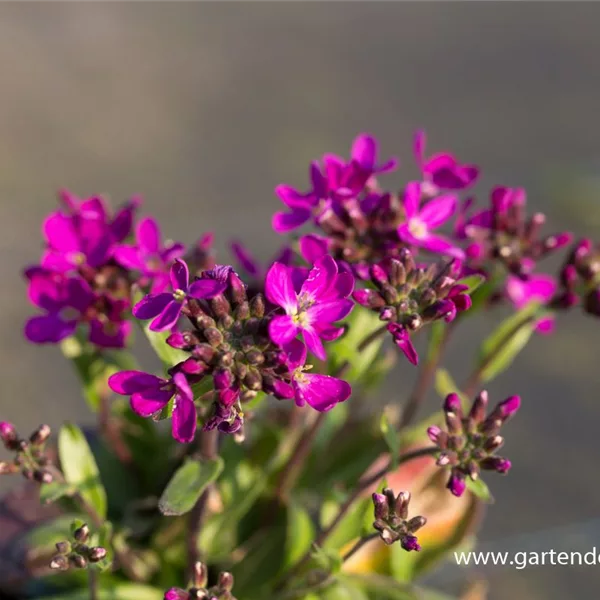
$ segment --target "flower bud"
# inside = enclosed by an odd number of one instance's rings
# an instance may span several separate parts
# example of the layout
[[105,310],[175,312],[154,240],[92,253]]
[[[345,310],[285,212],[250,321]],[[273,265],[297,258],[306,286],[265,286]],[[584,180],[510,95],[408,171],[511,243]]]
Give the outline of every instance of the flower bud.
[[36,469],[33,474],[34,480],[40,483],[47,484],[51,483],[54,479],[52,473],[46,470],[42,469]]
[[53,558],[49,565],[51,569],[63,571],[68,570],[69,566],[69,561],[66,556],[57,556]]
[[93,547],[89,549],[88,556],[90,562],[94,563],[98,562],[102,560],[107,556],[107,552],[106,548],[102,547]]
[[193,581],[194,586],[198,588],[206,588],[208,581],[208,571],[206,565],[199,561],[194,564]]
[[6,461],[0,461],[0,475],[9,474],[13,474],[18,473],[20,469],[19,466],[14,463],[15,462],[11,463]]
[[76,541],[80,543],[84,543],[88,540],[90,533],[89,528],[87,524],[83,524],[82,526],[78,528],[73,532],[73,536]]
[[57,551],[61,554],[68,554],[71,550],[71,544],[67,541],[63,541],[55,544]]
[[215,348],[219,346],[223,343],[223,336],[219,330],[215,327],[207,327],[203,332],[206,339],[211,346]]
[[31,444],[35,446],[40,446],[45,443],[51,434],[51,430],[49,426],[44,424],[45,425],[41,425],[31,434],[30,439]]
[[12,424],[8,422],[2,421],[0,424],[0,437],[5,447],[9,450],[16,450],[18,447],[18,436],[16,430]]
[[408,531],[412,533],[416,532],[426,524],[427,520],[424,516],[416,516],[409,520],[406,525]]
[[421,546],[420,546],[416,537],[412,535],[407,535],[402,538],[401,543],[402,548],[407,551],[421,551]]
[[373,493],[372,497],[374,505],[374,514],[376,519],[387,519],[389,515],[389,507],[386,496],[382,494],[377,493]]
[[88,564],[88,562],[85,557],[82,556],[78,554],[73,554],[69,556],[69,563],[73,566],[80,569],[86,568]]
[[250,312],[253,317],[260,319],[264,317],[265,311],[265,304],[264,297],[260,294],[256,294],[250,301]]
[[234,583],[234,579],[232,574],[228,572],[222,572],[219,574],[218,587],[223,591],[231,591],[233,587]]

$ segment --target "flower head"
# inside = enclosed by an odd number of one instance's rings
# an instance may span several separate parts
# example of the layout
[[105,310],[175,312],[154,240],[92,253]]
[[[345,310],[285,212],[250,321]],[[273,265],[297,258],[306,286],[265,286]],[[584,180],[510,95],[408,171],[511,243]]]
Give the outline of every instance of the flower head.
[[135,244],[121,244],[114,250],[114,257],[117,263],[126,268],[140,273],[145,280],[138,283],[143,286],[147,282],[151,285],[151,292],[160,293],[168,286],[169,278],[169,268],[174,260],[182,256],[185,250],[184,244],[169,242],[163,247],[161,240],[160,227],[155,219],[148,217],[138,223],[135,230]]
[[456,211],[457,203],[456,197],[452,195],[440,196],[428,201],[421,208],[422,186],[421,182],[410,182],[405,189],[403,204],[407,221],[398,226],[398,234],[401,240],[409,244],[426,249],[431,252],[445,254],[460,258],[464,257],[463,251],[452,244],[450,240],[432,232],[449,220]]
[[116,393],[130,397],[130,403],[133,411],[143,417],[153,416],[161,412],[174,396],[172,419],[173,438],[182,443],[193,441],[195,435],[197,420],[196,408],[194,402],[194,396],[185,374],[180,371],[173,374],[172,378],[168,380],[146,373],[138,371],[124,371],[112,375],[108,381],[109,387]]
[[343,332],[343,328],[334,326],[334,323],[346,317],[353,308],[353,302],[347,298],[352,292],[354,281],[350,273],[339,273],[337,265],[330,256],[324,256],[317,261],[296,293],[291,269],[277,262],[269,270],[266,277],[265,288],[267,300],[284,309],[286,315],[276,316],[269,322],[269,334],[274,343],[284,346],[301,333],[310,351],[322,360],[326,358],[322,340],[330,341],[340,336]]
[[172,293],[163,292],[158,294],[151,294],[145,297],[133,307],[133,313],[136,318],[143,320],[153,319],[149,328],[153,331],[162,331],[170,329],[176,324],[186,303],[189,298],[211,298],[223,292],[226,287],[225,283],[207,273],[204,277],[195,281],[190,284],[187,264],[182,259],[176,259],[170,270],[170,281],[172,289]]
[[410,498],[410,493],[403,491],[396,496],[391,489],[386,488],[380,493],[372,493],[375,521],[372,526],[380,532],[380,536],[386,545],[390,545],[399,540],[403,549],[407,551],[419,551],[421,547],[418,542],[417,538],[414,534],[425,525],[427,521],[425,517],[419,516],[408,519]]
[[501,402],[486,416],[488,400],[487,392],[482,391],[475,399],[468,415],[464,416],[460,400],[457,394],[449,394],[444,403],[446,426],[445,430],[437,426],[430,427],[427,431],[430,438],[440,449],[437,461],[438,466],[451,468],[447,487],[454,496],[461,496],[465,490],[467,477],[473,480],[477,479],[481,470],[493,470],[502,474],[507,473],[511,466],[510,461],[495,454],[504,443],[504,439],[499,434],[502,425],[517,412],[520,406],[520,396],[512,396]]
[[425,158],[426,135],[424,131],[417,131],[414,137],[413,148],[415,157],[430,195],[436,195],[439,189],[446,189],[459,190],[467,188],[474,184],[479,174],[479,170],[477,166],[469,164],[460,164],[452,154],[444,152]]

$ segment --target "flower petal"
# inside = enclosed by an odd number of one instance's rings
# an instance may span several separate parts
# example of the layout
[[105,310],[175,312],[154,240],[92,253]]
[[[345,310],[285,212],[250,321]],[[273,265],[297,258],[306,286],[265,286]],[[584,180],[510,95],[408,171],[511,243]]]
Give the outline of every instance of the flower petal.
[[330,410],[338,403],[344,401],[350,397],[351,393],[351,386],[345,381],[329,376],[317,374],[303,373],[299,377],[295,382],[300,407],[306,402],[313,408],[321,412]]
[[131,332],[132,325],[130,321],[124,321],[117,323],[112,322],[104,323],[96,319],[90,322],[90,328],[89,341],[98,346],[105,348],[124,348],[128,337]]
[[190,286],[188,291],[188,295],[194,298],[201,299],[208,299],[224,292],[227,288],[227,282],[223,282],[215,279],[201,279],[193,282]]
[[432,252],[445,254],[464,261],[465,255],[463,250],[455,246],[445,237],[432,234],[430,234],[425,238],[418,241],[418,245]]
[[137,392],[140,392],[148,388],[154,387],[158,388],[168,382],[152,374],[134,370],[129,371],[123,371],[115,374],[109,377],[108,384],[111,390],[118,394],[125,395],[130,395]]
[[318,259],[327,254],[328,250],[328,243],[327,238],[313,234],[309,234],[301,237],[299,241],[299,247],[301,256],[310,264],[314,264]]
[[268,300],[274,304],[282,307],[288,314],[294,312],[298,309],[298,300],[294,288],[289,268],[279,263],[274,263],[270,268],[266,276],[265,285],[265,293]]
[[43,233],[50,247],[61,252],[78,251],[80,248],[80,241],[71,219],[58,212],[49,215],[43,223]]
[[197,414],[196,407],[192,399],[189,398],[187,394],[177,394],[172,417],[172,433],[174,438],[181,443],[188,443],[194,440],[197,424]]
[[429,230],[441,225],[449,219],[454,213],[457,207],[457,198],[453,195],[448,195],[446,196],[440,196],[426,203],[421,209],[419,215],[420,219],[427,224]]
[[376,163],[377,155],[377,142],[372,136],[363,133],[356,137],[351,148],[351,158],[359,164],[361,168],[367,171],[373,171]]
[[173,295],[169,293],[162,293],[160,294],[151,294],[146,296],[134,306],[132,312],[135,317],[141,320],[145,320],[153,318],[160,314],[173,300]]
[[160,230],[157,222],[152,218],[148,217],[141,220],[138,224],[136,233],[136,237],[139,248],[146,253],[150,254],[154,254],[158,252],[160,247]]
[[257,262],[250,252],[245,246],[238,242],[234,241],[230,246],[233,253],[243,270],[244,270],[252,277],[258,277],[260,270]]
[[326,360],[326,353],[323,345],[318,333],[315,329],[309,328],[311,329],[303,329],[302,331],[304,339],[308,349],[318,358],[321,360]]
[[135,413],[143,417],[148,417],[158,412],[164,408],[174,394],[172,389],[166,390],[152,387],[145,390],[133,393],[130,400],[130,406]]
[[153,331],[164,331],[172,328],[178,321],[182,308],[182,304],[174,300],[171,300],[164,309],[150,324],[149,329]]
[[419,130],[415,132],[413,139],[413,152],[418,166],[422,166],[426,143],[426,135],[423,130]]
[[143,271],[145,270],[144,263],[140,260],[138,248],[128,245],[123,245],[116,248],[113,253],[114,260],[122,266],[128,269]]
[[303,209],[314,203],[311,198],[312,194],[306,194],[302,193],[290,186],[281,184],[275,188],[275,193],[285,205],[292,209],[300,208]]
[[404,209],[407,220],[412,218],[418,214],[421,196],[421,183],[417,181],[412,181],[407,184],[404,191],[403,204]]
[[305,364],[307,355],[307,350],[305,345],[298,339],[294,339],[283,346],[283,350],[288,356],[287,364],[290,369],[294,369]]
[[179,289],[187,292],[189,285],[189,272],[187,264],[182,259],[176,259],[170,269],[170,277],[173,290]]
[[300,330],[297,325],[293,322],[291,317],[287,315],[281,315],[273,318],[269,324],[269,335],[274,344],[283,345],[288,343],[296,337]]
[[311,210],[303,208],[295,208],[292,213],[280,212],[275,213],[272,219],[272,226],[274,231],[278,233],[286,233],[299,227],[311,218]]
[[33,343],[56,343],[74,333],[77,325],[77,320],[64,321],[56,314],[51,314],[47,315],[32,317],[26,323],[24,331],[25,337]]
[[307,278],[302,285],[300,293],[303,297],[309,298],[316,300],[326,293],[329,288],[334,284],[338,271],[337,265],[334,259],[329,255],[324,255],[315,262],[314,266],[310,271]]
[[346,317],[351,311],[354,305],[354,303],[350,300],[343,299],[335,301],[322,303],[318,303],[312,306],[306,311],[312,324],[329,324],[340,320]]

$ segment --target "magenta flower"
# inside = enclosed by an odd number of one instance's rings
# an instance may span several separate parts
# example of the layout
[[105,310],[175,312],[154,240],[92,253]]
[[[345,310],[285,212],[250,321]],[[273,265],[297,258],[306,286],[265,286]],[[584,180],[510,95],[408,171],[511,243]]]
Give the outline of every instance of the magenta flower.
[[366,133],[362,133],[357,136],[353,142],[351,150],[351,159],[365,172],[371,175],[385,173],[392,171],[398,166],[398,158],[392,157],[382,164],[378,165],[378,142],[374,137]]
[[[539,302],[546,305],[553,298],[558,286],[557,282],[552,276],[544,274],[530,275],[526,280],[516,276],[508,275],[506,282],[506,295],[518,311],[523,308],[531,302]],[[554,329],[555,320],[553,316],[548,316],[539,320],[536,325],[536,330],[540,333],[544,334],[551,333]]]
[[171,242],[162,247],[160,227],[155,219],[148,217],[138,223],[135,234],[137,244],[133,245],[124,244],[117,247],[114,252],[114,259],[123,267],[140,272],[148,281],[152,283],[151,292],[155,294],[161,293],[167,288],[169,281],[169,268],[174,259],[179,258],[184,254],[185,248],[183,244]]
[[203,278],[195,281],[190,284],[187,264],[182,259],[176,259],[170,270],[170,280],[173,292],[169,293],[149,294],[134,306],[133,313],[136,318],[143,320],[153,319],[150,325],[151,331],[164,331],[170,329],[177,323],[184,305],[188,298],[204,299],[213,297],[223,292],[227,286],[226,282],[213,278]]
[[26,323],[24,333],[28,340],[35,343],[56,343],[75,333],[78,323],[87,322],[90,327],[89,340],[98,346],[119,348],[125,346],[125,340],[131,329],[131,324],[120,319],[123,307],[119,304],[110,305],[109,301],[104,297],[103,311],[98,311],[96,304],[99,300],[85,280],[78,278],[68,278],[61,274],[34,268],[30,273],[29,297],[32,303],[47,312],[46,314],[30,318]]
[[197,416],[193,393],[185,375],[180,372],[175,373],[172,379],[168,380],[146,373],[138,371],[124,371],[112,375],[108,381],[109,387],[117,394],[129,396],[132,410],[137,414],[143,417],[149,417],[158,413],[167,405],[171,398],[175,395],[172,418],[172,435],[178,441],[184,443],[190,442],[194,439],[197,422]]
[[432,232],[451,218],[457,208],[457,199],[454,195],[440,196],[427,202],[424,206],[420,208],[422,185],[418,182],[411,182],[406,185],[403,202],[406,218],[406,222],[400,225],[398,229],[398,235],[405,243],[420,247],[435,253],[446,254],[460,259],[464,258],[464,253],[461,249],[456,247],[446,238]]
[[417,131],[414,137],[413,148],[415,157],[423,176],[428,196],[436,196],[440,189],[447,189],[458,190],[470,187],[476,180],[479,174],[477,166],[469,164],[460,164],[452,154],[446,152],[438,153],[428,158],[424,158],[426,142],[426,136],[424,131]]
[[310,351],[323,361],[327,357],[321,340],[331,341],[343,333],[343,328],[335,327],[333,323],[345,318],[353,308],[353,302],[347,299],[352,292],[354,283],[353,277],[348,273],[339,274],[337,265],[331,256],[324,256],[316,262],[301,286],[299,293],[295,292],[292,276],[292,269],[276,262],[270,269],[266,276],[265,291],[268,300],[274,304],[283,308],[286,314],[274,317],[269,324],[269,333],[272,340],[281,347],[288,343],[301,332]]
[[305,366],[307,355],[307,347],[298,340],[292,340],[284,349],[288,354],[288,366],[292,374],[292,384],[296,405],[302,408],[306,403],[319,412],[324,412],[332,409],[335,405],[348,399],[351,394],[351,386],[347,382],[331,376],[307,373],[311,366]]

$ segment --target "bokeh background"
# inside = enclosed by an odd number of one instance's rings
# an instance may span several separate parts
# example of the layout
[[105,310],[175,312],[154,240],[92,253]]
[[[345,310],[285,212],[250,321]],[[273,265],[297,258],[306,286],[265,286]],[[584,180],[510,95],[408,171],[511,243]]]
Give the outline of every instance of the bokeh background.
[[[64,418],[92,422],[79,395],[75,377],[56,349],[30,346],[22,340],[21,326],[30,313],[20,270],[39,256],[41,219],[54,207],[54,191],[64,185],[81,195],[104,192],[117,204],[136,192],[144,195],[146,211],[158,217],[168,236],[190,243],[206,231],[214,231],[223,258],[229,237],[242,237],[262,259],[271,256],[281,243],[270,229],[270,216],[279,204],[272,191],[277,182],[305,185],[308,161],[328,150],[345,154],[355,133],[366,130],[380,137],[385,154],[400,154],[404,170],[389,177],[394,186],[415,174],[410,148],[413,129],[426,127],[431,150],[452,149],[459,157],[482,165],[481,196],[491,184],[526,185],[532,208],[548,213],[550,229],[568,228],[598,237],[600,214],[596,178],[600,165],[600,3],[290,3],[16,3],[0,5],[0,415],[29,430],[42,421],[57,426]],[[589,550],[600,545],[600,485],[598,463],[600,323],[577,314],[561,320],[553,339],[535,338],[514,368],[489,386],[494,399],[518,392],[525,398],[522,413],[509,427],[507,450],[515,465],[510,477],[490,482],[498,502],[490,511],[481,535],[486,550]],[[550,600],[597,597],[599,567],[488,568],[494,600],[510,597]],[[448,364],[458,381],[465,380],[478,338],[493,328],[493,321],[481,318],[464,338],[454,340]],[[402,366],[386,389],[386,398],[405,395],[414,372]]]

